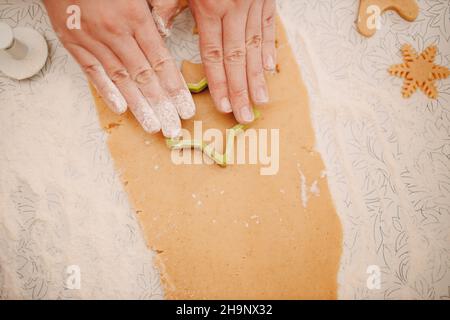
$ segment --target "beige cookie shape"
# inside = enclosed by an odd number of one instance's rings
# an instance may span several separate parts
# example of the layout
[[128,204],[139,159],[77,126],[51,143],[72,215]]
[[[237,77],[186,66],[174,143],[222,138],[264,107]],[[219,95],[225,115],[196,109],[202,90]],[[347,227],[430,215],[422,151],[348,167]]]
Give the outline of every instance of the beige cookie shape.
[[449,77],[450,71],[447,67],[437,65],[434,61],[437,53],[437,48],[434,46],[427,47],[422,53],[418,54],[411,45],[405,44],[402,48],[403,60],[405,61],[401,64],[395,65],[390,68],[389,73],[394,76],[400,77],[404,79],[404,84],[402,90],[402,94],[404,98],[409,98],[419,87],[430,99],[437,99],[438,93],[435,82],[442,79]]
[[360,33],[366,37],[370,37],[374,35],[376,31],[380,26],[380,17],[385,11],[392,10],[396,12],[404,19],[408,21],[414,21],[417,17],[419,13],[419,8],[415,0],[361,0],[360,5],[357,23],[357,28]]

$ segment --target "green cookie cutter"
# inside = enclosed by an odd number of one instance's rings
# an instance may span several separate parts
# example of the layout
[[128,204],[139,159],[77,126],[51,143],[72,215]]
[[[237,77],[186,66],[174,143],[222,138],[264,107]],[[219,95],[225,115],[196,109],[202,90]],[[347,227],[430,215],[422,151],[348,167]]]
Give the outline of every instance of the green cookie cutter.
[[[218,152],[209,145],[202,140],[183,140],[180,138],[167,138],[166,141],[167,146],[172,150],[182,150],[193,149],[201,151],[211,159],[218,165],[225,168],[228,164],[228,156],[231,152],[231,148],[233,147],[235,137],[242,133],[247,129],[249,125],[238,124],[227,130],[226,145],[225,152],[226,153],[222,154]],[[256,109],[253,109],[254,117],[255,120],[259,119],[261,115],[260,111]]]
[[195,83],[187,83],[188,88],[190,92],[196,94],[196,93],[200,93],[205,90],[208,86],[208,82],[206,78],[204,78],[200,82],[193,84]]

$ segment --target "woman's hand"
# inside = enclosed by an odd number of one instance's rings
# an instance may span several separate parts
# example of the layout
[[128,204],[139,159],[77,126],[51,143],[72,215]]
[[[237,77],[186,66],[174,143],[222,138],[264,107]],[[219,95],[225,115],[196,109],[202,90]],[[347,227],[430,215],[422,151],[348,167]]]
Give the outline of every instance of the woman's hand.
[[[69,50],[110,108],[117,113],[126,112],[127,104],[145,131],[153,133],[161,130],[166,137],[174,137],[179,135],[181,130],[180,118],[185,119],[191,118],[195,112],[195,106],[181,74],[164,43],[153,20],[149,4],[153,1],[139,0],[43,0],[55,30],[65,47]],[[81,10],[81,29],[70,30],[66,26],[67,15],[66,10],[72,4],[78,5]],[[167,15],[161,6],[157,8]]]
[[147,0],[152,8],[152,12],[154,20],[158,29],[163,37],[169,36],[171,27],[174,19],[183,9],[187,7],[186,0]]
[[226,113],[233,112],[237,120],[242,123],[251,123],[254,119],[249,97],[257,104],[263,104],[268,102],[268,91],[264,76],[264,69],[268,71],[275,71],[275,11],[275,0],[188,0],[197,23],[200,37],[200,46],[203,63],[205,67],[208,83],[212,97],[218,109]]

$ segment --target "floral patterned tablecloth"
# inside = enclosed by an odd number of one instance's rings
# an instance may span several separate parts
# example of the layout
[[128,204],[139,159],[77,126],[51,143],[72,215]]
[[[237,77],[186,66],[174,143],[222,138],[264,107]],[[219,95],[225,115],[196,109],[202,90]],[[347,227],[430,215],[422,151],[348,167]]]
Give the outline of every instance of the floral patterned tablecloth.
[[[414,23],[407,23],[392,12],[383,16],[381,29],[371,38],[364,38],[356,32],[355,23],[358,0],[279,0],[278,5],[311,97],[311,113],[317,136],[317,147],[325,161],[330,188],[344,229],[344,247],[339,276],[339,298],[397,298],[450,299],[450,80],[438,81],[439,99],[433,102],[418,92],[408,101],[400,97],[402,81],[387,75],[388,66],[401,62],[400,48],[403,43],[411,43],[419,52],[432,43],[438,46],[439,52],[436,63],[450,67],[450,0],[422,0],[420,16]],[[113,166],[106,144],[106,136],[100,127],[85,79],[77,66],[57,40],[41,3],[35,0],[0,0],[0,20],[13,26],[22,25],[31,26],[44,34],[50,46],[50,58],[44,69],[30,81],[13,82],[0,74],[0,298],[44,299],[49,298],[159,298],[163,296],[158,275],[152,264],[153,255],[148,249]],[[188,11],[184,12],[175,23],[173,34],[167,41],[176,58],[199,61],[197,38],[191,34],[193,22]],[[81,276],[81,287],[74,290],[72,286],[73,265]]]

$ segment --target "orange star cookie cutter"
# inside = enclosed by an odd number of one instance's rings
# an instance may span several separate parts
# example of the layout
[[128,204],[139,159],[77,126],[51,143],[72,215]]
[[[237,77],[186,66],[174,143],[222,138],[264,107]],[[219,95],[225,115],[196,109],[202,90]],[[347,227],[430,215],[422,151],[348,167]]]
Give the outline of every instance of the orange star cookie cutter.
[[403,55],[404,63],[392,66],[388,72],[392,75],[405,79],[402,91],[403,98],[409,98],[419,87],[430,99],[437,99],[438,93],[436,86],[435,81],[447,78],[450,74],[450,70],[446,67],[437,65],[434,62],[437,52],[436,46],[428,46],[419,56],[410,44],[404,44],[401,50]]
[[385,11],[392,10],[396,12],[404,19],[408,21],[414,21],[418,16],[419,12],[419,8],[415,0],[361,0],[360,5],[357,23],[357,28],[360,33],[366,37],[370,37],[374,35],[379,25],[379,18]]

